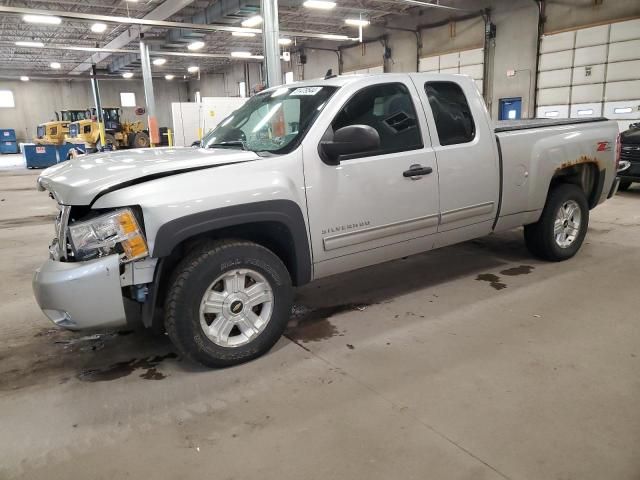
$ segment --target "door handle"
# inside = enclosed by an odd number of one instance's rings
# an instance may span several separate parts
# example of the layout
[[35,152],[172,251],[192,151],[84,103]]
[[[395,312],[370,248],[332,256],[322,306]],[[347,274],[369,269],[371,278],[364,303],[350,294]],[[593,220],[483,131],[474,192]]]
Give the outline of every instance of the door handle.
[[417,179],[422,176],[430,174],[434,171],[431,167],[425,167],[419,164],[415,164],[410,166],[409,170],[403,171],[403,177],[408,178]]

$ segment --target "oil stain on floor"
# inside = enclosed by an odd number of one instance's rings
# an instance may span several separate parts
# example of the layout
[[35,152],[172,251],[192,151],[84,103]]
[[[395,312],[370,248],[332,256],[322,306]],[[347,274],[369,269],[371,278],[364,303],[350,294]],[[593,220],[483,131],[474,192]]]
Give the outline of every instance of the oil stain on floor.
[[362,311],[368,306],[364,304],[344,304],[332,306],[310,309],[305,307],[295,306],[292,313],[292,321],[285,334],[287,338],[299,344],[300,342],[304,343],[315,342],[328,339],[335,336],[341,336],[345,334],[339,331],[329,320],[332,316],[340,313],[350,311]]
[[[476,278],[477,281],[484,281],[489,283],[491,287],[497,290],[501,290],[507,288],[507,284],[503,282],[499,276],[491,273],[482,273],[484,274],[479,274]],[[515,276],[528,274],[532,272],[534,268],[533,266],[525,265],[519,265],[521,266],[514,267],[500,271],[499,274],[507,276]]]
[[157,366],[164,360],[178,358],[175,353],[171,352],[164,355],[159,355],[147,358],[118,362],[104,368],[83,370],[77,377],[80,380],[86,382],[95,382],[112,381],[130,375],[137,370],[146,370],[138,376],[147,380],[160,380],[167,377],[157,370]]

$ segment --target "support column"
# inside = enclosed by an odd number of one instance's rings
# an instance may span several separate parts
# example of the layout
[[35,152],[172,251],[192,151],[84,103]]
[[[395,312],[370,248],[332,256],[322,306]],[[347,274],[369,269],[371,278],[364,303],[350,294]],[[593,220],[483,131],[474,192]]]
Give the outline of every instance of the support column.
[[156,114],[155,100],[152,79],[151,65],[148,45],[144,42],[142,34],[140,40],[140,52],[142,72],[145,96],[150,142],[152,146],[161,144],[160,143],[159,129]]
[[98,123],[99,131],[100,143],[103,148],[106,144],[105,137],[104,118],[102,108],[98,82],[97,78],[97,74],[96,65],[92,64],[91,83],[94,100],[96,111],[96,115]]
[[279,33],[278,8],[278,0],[261,0],[261,9],[263,20],[263,34],[264,56],[266,79],[266,86],[269,87],[277,86],[282,84],[282,72],[280,60]]

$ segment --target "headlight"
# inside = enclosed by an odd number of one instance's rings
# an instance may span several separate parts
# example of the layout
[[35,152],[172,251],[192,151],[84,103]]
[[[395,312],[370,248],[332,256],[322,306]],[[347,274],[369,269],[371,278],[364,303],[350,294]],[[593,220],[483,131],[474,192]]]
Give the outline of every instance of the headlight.
[[144,257],[148,255],[148,248],[143,234],[133,213],[130,209],[122,209],[84,221],[75,223],[69,226],[69,234],[76,259],[84,260],[114,253],[120,253],[122,262],[129,262]]

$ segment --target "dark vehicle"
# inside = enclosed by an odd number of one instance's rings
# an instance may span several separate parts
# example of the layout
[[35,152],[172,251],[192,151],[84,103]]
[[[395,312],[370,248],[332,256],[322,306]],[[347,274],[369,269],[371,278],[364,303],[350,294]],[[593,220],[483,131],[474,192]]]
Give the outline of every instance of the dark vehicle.
[[618,172],[620,179],[619,190],[624,191],[628,189],[632,183],[636,182],[640,183],[640,122],[631,124],[629,129],[621,133],[621,147],[620,164]]

